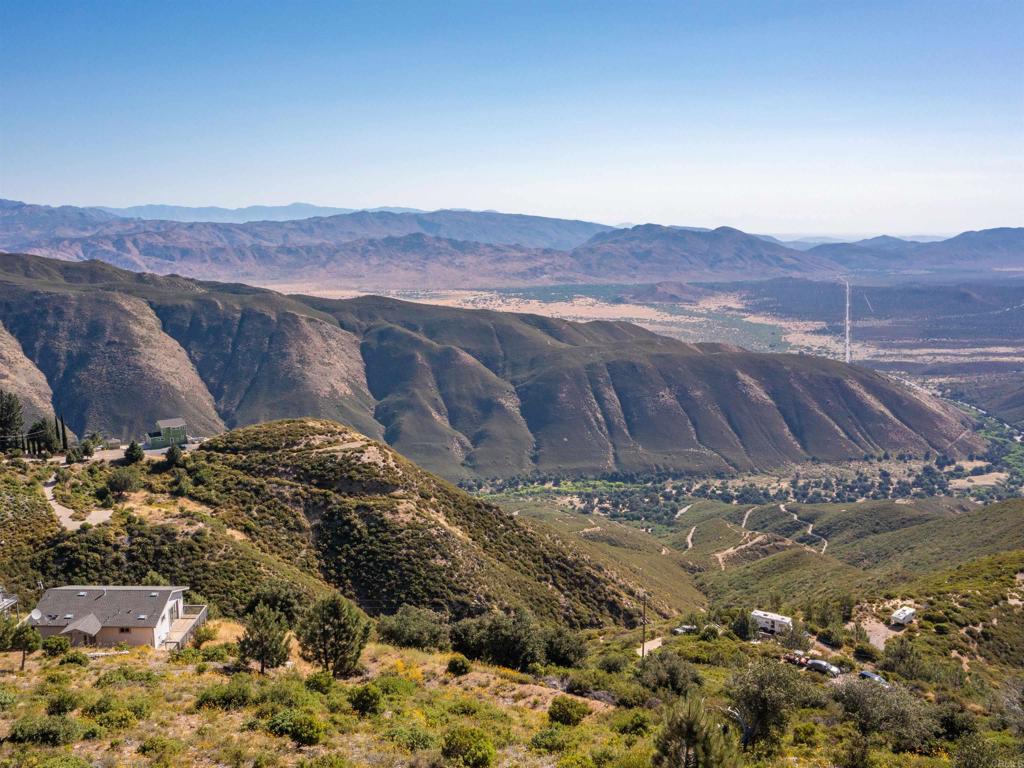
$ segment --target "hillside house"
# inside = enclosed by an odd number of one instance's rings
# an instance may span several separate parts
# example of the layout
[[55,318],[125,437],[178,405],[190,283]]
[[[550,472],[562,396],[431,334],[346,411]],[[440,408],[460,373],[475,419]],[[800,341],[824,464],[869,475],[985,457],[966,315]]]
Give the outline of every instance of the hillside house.
[[910,606],[902,606],[891,614],[890,623],[894,625],[904,626],[914,621],[916,614],[916,609]]
[[5,616],[17,611],[18,597],[15,595],[6,591],[3,587],[0,587],[0,616]]
[[182,586],[83,586],[74,585],[47,589],[27,621],[45,637],[60,635],[68,637],[73,646],[87,645],[112,646],[122,644],[169,649],[184,648],[197,627],[206,622],[208,606],[184,604],[184,594],[189,588]]
[[792,631],[793,621],[791,617],[770,612],[758,610],[751,611],[751,617],[755,622],[761,632],[765,632],[773,635],[785,631]]
[[158,449],[167,448],[173,445],[184,446],[187,442],[186,424],[183,418],[174,418],[156,421],[157,431],[147,433],[146,449]]

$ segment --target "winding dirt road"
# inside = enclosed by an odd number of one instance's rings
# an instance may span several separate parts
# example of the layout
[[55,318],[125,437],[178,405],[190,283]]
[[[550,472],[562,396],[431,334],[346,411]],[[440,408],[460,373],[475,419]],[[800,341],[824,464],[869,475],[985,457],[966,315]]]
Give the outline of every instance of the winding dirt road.
[[818,534],[813,533],[814,522],[812,522],[800,519],[797,514],[788,510],[785,504],[780,503],[778,506],[780,510],[784,513],[791,515],[794,521],[808,526],[806,534],[815,538],[824,543],[823,544],[820,554],[824,554],[828,545],[828,540],[824,537]]

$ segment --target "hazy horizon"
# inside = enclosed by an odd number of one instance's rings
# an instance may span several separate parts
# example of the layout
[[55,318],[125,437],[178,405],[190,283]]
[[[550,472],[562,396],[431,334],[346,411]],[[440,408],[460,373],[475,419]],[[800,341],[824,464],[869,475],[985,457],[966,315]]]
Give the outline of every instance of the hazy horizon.
[[58,7],[11,1],[0,7],[0,37],[6,50],[0,73],[0,196],[37,203],[126,207],[143,204],[237,207],[301,200],[325,206],[489,209],[608,223],[649,222],[795,236],[940,235],[1022,223],[1024,176],[1024,4],[1014,3],[759,4],[593,3],[521,4],[292,4],[286,7],[185,3],[164,7],[126,3],[69,4]]

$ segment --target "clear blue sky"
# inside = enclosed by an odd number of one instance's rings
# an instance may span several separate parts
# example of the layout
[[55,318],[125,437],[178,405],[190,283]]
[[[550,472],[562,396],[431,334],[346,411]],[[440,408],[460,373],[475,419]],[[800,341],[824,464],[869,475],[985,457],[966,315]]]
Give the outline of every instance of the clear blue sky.
[[731,2],[431,3],[423,2],[51,2],[3,0],[0,14],[0,196],[34,202],[109,205],[152,203],[239,205],[301,201],[351,207],[394,205],[491,209],[583,218],[613,223],[650,221],[782,233],[941,233],[1024,222],[1024,2]]

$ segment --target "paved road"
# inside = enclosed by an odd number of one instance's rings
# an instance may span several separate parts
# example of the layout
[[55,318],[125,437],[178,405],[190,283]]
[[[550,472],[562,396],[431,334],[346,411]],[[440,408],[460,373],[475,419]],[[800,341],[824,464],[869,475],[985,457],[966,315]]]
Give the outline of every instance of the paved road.
[[101,509],[90,512],[84,520],[73,519],[74,511],[58,502],[54,496],[54,488],[56,484],[56,474],[50,480],[43,484],[44,494],[48,502],[62,526],[69,531],[76,531],[86,522],[95,525],[108,521],[112,514],[112,509]]

